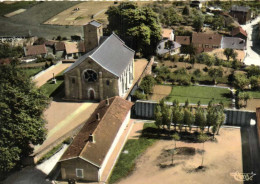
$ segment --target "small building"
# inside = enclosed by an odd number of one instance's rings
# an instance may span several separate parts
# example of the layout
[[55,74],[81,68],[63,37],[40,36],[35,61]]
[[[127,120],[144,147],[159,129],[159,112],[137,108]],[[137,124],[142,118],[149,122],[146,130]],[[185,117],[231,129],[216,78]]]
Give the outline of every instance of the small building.
[[172,40],[173,42],[174,38],[174,33],[172,29],[168,29],[164,28],[163,30],[162,28],[162,39],[165,39]]
[[246,42],[247,40],[247,32],[246,31],[242,29],[243,28],[239,26],[239,27],[234,28],[231,32],[231,36],[233,37],[237,37],[245,40]]
[[184,45],[190,45],[191,40],[190,42],[190,36],[176,36],[175,39],[175,41],[183,46]]
[[128,125],[130,118],[130,114],[132,103],[123,99],[119,97],[115,97],[101,101],[97,108],[86,122],[82,128],[76,136],[59,161],[59,165],[61,169],[61,174],[62,180],[66,180],[73,179],[80,182],[99,182],[101,179],[104,170],[113,152],[119,153],[121,149],[115,149],[123,135],[129,133],[124,131]]
[[193,33],[192,36],[192,44],[197,48],[197,52],[208,52],[213,50],[214,49],[220,48],[221,46],[222,35],[218,34],[214,34],[198,33]]
[[232,49],[241,50],[245,50],[246,48],[246,41],[243,39],[236,37],[223,37],[221,43],[221,48],[224,49],[228,48]]
[[46,49],[45,45],[34,45],[30,46],[24,47],[24,50],[25,56],[37,56],[46,57],[47,53],[47,49]]
[[65,43],[63,42],[58,42],[54,44],[54,52],[56,56],[56,57],[60,58],[64,58],[65,56],[65,52],[64,54],[65,48]]
[[163,54],[163,56],[168,55],[172,55],[179,54],[180,52],[181,45],[178,43],[171,40],[163,40],[158,44],[156,52],[157,54],[162,56]]
[[83,55],[84,55],[85,51],[85,49],[84,42],[65,42],[65,59],[74,59],[78,58]]
[[251,9],[249,7],[241,6],[233,5],[231,8],[230,12],[229,13],[235,20],[239,22],[239,24],[245,24],[250,21],[251,17]]

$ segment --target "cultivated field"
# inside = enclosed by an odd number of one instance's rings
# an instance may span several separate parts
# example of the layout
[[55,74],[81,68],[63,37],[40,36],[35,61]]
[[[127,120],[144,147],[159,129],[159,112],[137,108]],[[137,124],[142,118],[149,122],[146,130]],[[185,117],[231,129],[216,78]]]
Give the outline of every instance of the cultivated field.
[[0,26],[1,24],[0,35],[3,36],[27,36],[29,32],[33,35],[40,37],[44,37],[48,39],[52,39],[54,37],[60,36],[69,38],[72,35],[77,35],[82,36],[82,27],[76,26],[64,26],[46,25],[42,24],[47,20],[70,7],[80,3],[79,2],[63,1],[56,2],[52,1],[53,2],[48,2],[34,3],[33,6],[26,4],[19,3],[8,4],[0,3],[0,15],[4,14],[3,15],[22,8],[27,8],[26,11],[8,18],[3,16],[0,16]]
[[160,85],[156,85],[153,87],[153,91],[152,94],[149,99],[155,101],[159,101],[165,97],[166,97],[171,93],[172,87],[173,86]]
[[105,13],[109,6],[115,6],[113,2],[97,1],[99,2],[90,1],[88,2],[83,2],[65,10],[57,15],[56,15],[45,22],[45,24],[60,25],[84,25],[86,24],[93,19],[97,20],[104,23],[107,23],[107,17]]
[[118,182],[120,184],[130,184],[128,183],[143,184],[145,183],[154,184],[162,183],[167,184],[177,183],[192,184],[206,184],[210,183],[219,184],[230,183],[228,184],[242,183],[235,180],[232,174],[238,172],[242,173],[242,157],[241,138],[240,129],[222,128],[216,142],[212,142],[210,141],[205,143],[204,162],[205,170],[197,170],[196,168],[201,165],[202,157],[202,152],[203,148],[201,143],[197,143],[177,142],[177,147],[183,149],[183,154],[174,155],[173,160],[173,165],[171,165],[171,154],[167,151],[174,148],[174,142],[171,140],[160,140],[147,150],[145,152],[135,163],[135,168],[132,174],[126,178]]

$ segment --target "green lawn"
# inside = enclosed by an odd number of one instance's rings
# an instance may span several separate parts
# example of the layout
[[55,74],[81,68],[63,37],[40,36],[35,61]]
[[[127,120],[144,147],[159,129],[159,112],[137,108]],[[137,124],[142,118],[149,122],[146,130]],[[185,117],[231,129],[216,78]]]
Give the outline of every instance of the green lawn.
[[25,73],[27,76],[31,77],[42,71],[44,69],[42,67],[38,67],[36,68],[26,68],[22,69]]
[[57,81],[57,83],[55,84],[52,83],[52,80],[47,81],[44,85],[40,87],[44,92],[44,93],[50,97],[52,97],[56,95],[63,87],[64,83],[63,71],[61,72],[56,76],[55,77]]
[[252,98],[256,99],[260,99],[260,91],[247,91],[250,95],[251,93]]
[[175,99],[176,99],[181,103],[183,103],[188,99],[190,103],[196,103],[200,100],[201,104],[208,104],[209,101],[213,99],[214,103],[219,103],[221,100],[227,107],[231,102],[231,98],[229,98],[230,92],[228,89],[220,88],[209,87],[193,86],[174,86],[173,85],[172,90],[169,96],[167,96],[167,101],[172,101]]
[[[118,181],[124,177],[128,176],[133,170],[135,166],[135,162],[138,157],[150,146],[156,141],[155,139],[151,139],[143,137],[142,137],[138,139],[129,139],[126,143],[122,151],[109,179],[109,184],[114,183]],[[144,129],[150,127],[155,127],[155,125],[153,124],[147,123],[145,124],[144,125]],[[128,153],[123,153],[123,151],[126,151],[127,149]]]
[[16,2],[12,4],[10,4],[0,3],[0,14],[1,16],[6,14],[9,13],[10,13],[19,9],[27,9],[33,6],[38,3],[40,2],[32,1],[19,1],[21,2]]

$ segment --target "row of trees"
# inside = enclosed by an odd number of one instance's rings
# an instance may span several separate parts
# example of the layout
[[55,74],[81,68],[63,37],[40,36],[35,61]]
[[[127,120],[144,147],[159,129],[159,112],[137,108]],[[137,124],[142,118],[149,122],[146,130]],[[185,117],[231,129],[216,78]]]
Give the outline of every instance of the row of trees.
[[155,118],[155,123],[158,129],[164,128],[171,129],[172,125],[174,126],[174,130],[177,131],[177,126],[179,132],[183,131],[183,127],[185,127],[185,131],[187,131],[187,126],[190,132],[193,126],[197,126],[197,130],[203,133],[206,127],[207,127],[209,133],[212,126],[211,131],[213,135],[213,139],[216,133],[218,134],[221,126],[225,119],[224,109],[224,105],[222,103],[218,104],[212,104],[212,101],[209,102],[207,110],[201,107],[199,101],[197,108],[193,108],[189,106],[188,100],[186,101],[184,106],[180,106],[177,100],[173,102],[172,106],[166,105],[166,104],[163,98],[157,106],[156,106],[154,114]]

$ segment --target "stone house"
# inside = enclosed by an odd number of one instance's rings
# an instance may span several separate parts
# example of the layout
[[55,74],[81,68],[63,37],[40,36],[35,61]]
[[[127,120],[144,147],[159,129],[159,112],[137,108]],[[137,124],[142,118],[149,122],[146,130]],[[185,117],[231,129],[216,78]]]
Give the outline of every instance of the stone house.
[[78,58],[83,55],[84,55],[85,51],[85,49],[84,42],[80,41],[81,42],[65,42],[65,46],[64,55],[65,59],[74,59]]
[[42,57],[46,57],[47,53],[47,50],[44,44],[42,45],[35,45],[24,47],[24,51],[26,58],[27,56]]
[[128,125],[130,118],[130,114],[132,103],[123,99],[119,97],[115,97],[101,101],[97,108],[83,126],[63,155],[59,161],[59,165],[61,170],[61,174],[62,180],[66,180],[73,179],[80,182],[98,182],[100,181],[107,164],[112,154],[118,154],[122,148],[124,144],[120,144],[121,148],[119,149],[115,149],[116,145],[118,148],[118,141],[125,140],[122,135],[128,134],[126,128]]
[[209,52],[213,50],[221,47],[221,45],[222,35],[216,33],[216,34],[197,33],[196,33],[193,33],[192,36],[192,41],[191,41],[193,45],[197,48],[197,52],[199,53],[204,52]]
[[[134,56],[135,52],[131,49],[125,45],[125,44],[117,35],[113,33],[108,37],[105,41],[101,42],[100,34],[93,34],[96,40],[92,37],[88,36],[85,36],[85,43],[91,43],[84,46],[86,50],[90,50],[90,48],[93,48],[93,44],[97,44],[96,47],[81,57],[72,65],[64,72],[65,82],[65,95],[67,99],[76,100],[95,100],[97,101],[102,100],[108,97],[118,96],[123,97],[128,91],[131,87],[133,82],[134,76],[133,66],[134,62]],[[96,27],[95,33],[99,33],[99,27]]]
[[158,55],[164,56],[171,55],[179,54],[180,52],[181,45],[178,43],[171,40],[163,40],[158,44],[156,52]]
[[245,24],[250,21],[251,17],[251,9],[249,7],[241,6],[233,5],[231,8],[230,12],[229,13],[235,20],[239,22],[239,24]]

